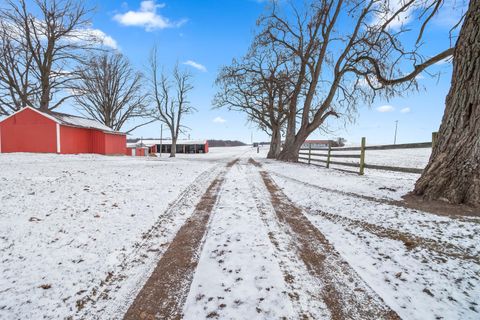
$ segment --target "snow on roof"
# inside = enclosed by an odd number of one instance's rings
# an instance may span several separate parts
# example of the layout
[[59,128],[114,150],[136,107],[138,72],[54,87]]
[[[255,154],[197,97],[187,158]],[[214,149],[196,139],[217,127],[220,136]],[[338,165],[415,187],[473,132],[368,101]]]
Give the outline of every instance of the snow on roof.
[[109,127],[95,120],[82,117],[52,111],[44,112],[34,108],[28,106],[0,120],[3,121],[26,109],[29,109],[38,113],[59,124],[64,125],[91,129],[95,129],[111,133],[124,134],[124,133],[113,130]]
[[117,132],[109,127],[95,120],[77,116],[62,113],[54,112],[49,112],[48,114],[59,120],[60,124],[76,126],[85,128],[96,129],[109,132]]
[[137,143],[127,143],[127,148],[146,148],[148,147],[144,145],[146,144],[142,144],[139,142]]
[[[140,140],[136,143],[138,144],[142,143],[147,146],[151,146],[156,145],[161,143],[165,145],[172,144],[172,140],[168,139],[161,139],[163,140],[157,139],[149,139],[147,140],[143,139],[145,140]],[[177,145],[201,145],[206,144],[207,140],[177,140]]]

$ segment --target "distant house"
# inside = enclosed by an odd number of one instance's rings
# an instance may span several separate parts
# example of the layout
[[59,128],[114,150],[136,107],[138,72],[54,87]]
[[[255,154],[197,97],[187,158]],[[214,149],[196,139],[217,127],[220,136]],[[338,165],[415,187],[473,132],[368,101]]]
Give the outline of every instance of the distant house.
[[329,146],[334,147],[340,147],[344,146],[343,140],[338,139],[340,140],[306,140],[302,146],[302,148],[320,149],[324,148],[328,148]]
[[126,152],[126,134],[115,131],[108,127],[94,120],[62,113],[54,112],[42,112],[29,106],[15,113],[0,121],[0,153],[22,152],[45,153],[73,154],[86,153],[93,153],[107,155],[124,155]]
[[328,147],[332,141],[330,140],[307,140],[303,143],[302,148],[320,149],[323,148],[328,148]]
[[[208,141],[204,140],[177,140],[176,149],[176,153],[208,153],[209,149]],[[172,148],[172,140],[148,139],[144,140],[138,140],[137,145],[143,144],[148,148],[150,153],[170,153]]]

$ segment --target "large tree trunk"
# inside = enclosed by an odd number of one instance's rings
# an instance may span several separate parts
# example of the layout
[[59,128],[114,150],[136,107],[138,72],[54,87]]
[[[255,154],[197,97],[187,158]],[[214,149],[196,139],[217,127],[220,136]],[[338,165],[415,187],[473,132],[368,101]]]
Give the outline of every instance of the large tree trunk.
[[267,158],[270,159],[276,159],[280,153],[281,151],[281,133],[280,128],[273,128],[272,131],[270,146],[269,153],[268,151]]
[[452,82],[450,90],[446,100],[446,107],[438,135],[438,139],[433,149],[429,163],[415,186],[414,193],[430,200],[438,199],[457,204],[463,203],[479,207],[480,203],[480,0],[471,0],[454,52]]
[[309,134],[309,133],[302,129],[295,135],[294,135],[293,139],[289,141],[286,140],[283,148],[277,158],[278,160],[290,162],[298,162],[299,153],[302,146]]
[[170,157],[175,157],[176,155],[176,149],[177,139],[176,137],[172,137],[172,143],[171,148]]
[[[278,156],[277,159],[281,160],[285,157],[284,154],[287,154],[286,150],[290,150],[295,141],[296,131],[296,107],[297,99],[293,99],[290,102],[289,110],[289,114],[287,120],[287,126],[286,130],[285,141],[283,149]],[[284,160],[287,161],[297,161],[298,159],[296,160]]]

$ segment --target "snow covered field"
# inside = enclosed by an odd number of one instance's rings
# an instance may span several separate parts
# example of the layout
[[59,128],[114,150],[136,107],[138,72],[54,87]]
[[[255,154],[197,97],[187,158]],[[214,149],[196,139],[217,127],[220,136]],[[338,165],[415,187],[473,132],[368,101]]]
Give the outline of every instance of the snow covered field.
[[[216,165],[239,153],[238,149],[213,150],[210,154],[198,156],[194,161],[181,159],[157,158],[109,157],[92,155],[66,156],[62,155],[0,154],[0,271],[0,318],[16,319],[23,318],[35,319],[40,314],[48,318],[63,318],[77,312],[77,302],[96,288],[127,259],[133,254],[144,233],[160,219],[170,203],[176,200],[187,187],[205,171],[204,177],[197,182],[199,191],[214,177]],[[158,247],[168,242],[187,217],[189,213],[176,212],[162,220],[165,231],[158,240]],[[198,190],[190,190],[189,196],[193,197]]]
[[[159,158],[109,157],[89,155],[68,156],[21,154],[0,154],[0,319],[121,319],[164,254],[173,247],[177,232],[199,209],[198,205],[209,186],[216,181],[220,184],[200,249],[190,258],[196,265],[193,277],[184,279],[188,290],[173,294],[185,319],[270,319],[329,318],[476,319],[480,318],[480,218],[440,216],[391,204],[411,189],[419,175],[370,170],[363,176],[301,164],[287,164],[264,159],[267,150],[262,148],[260,154],[250,147],[212,148],[210,154],[180,155],[175,159]],[[375,151],[378,162],[367,163],[422,167],[428,160],[429,152],[419,149],[406,152]]]

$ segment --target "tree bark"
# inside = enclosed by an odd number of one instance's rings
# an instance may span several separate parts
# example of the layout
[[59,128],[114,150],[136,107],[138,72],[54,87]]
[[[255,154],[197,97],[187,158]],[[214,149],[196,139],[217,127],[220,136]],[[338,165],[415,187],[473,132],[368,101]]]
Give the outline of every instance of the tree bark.
[[480,1],[471,0],[454,52],[453,69],[451,87],[446,99],[446,107],[438,135],[437,142],[433,148],[430,160],[422,175],[416,183],[413,193],[429,200],[442,200],[457,204],[465,204],[480,207],[480,70]]
[[175,157],[176,155],[176,147],[177,139],[176,137],[172,137],[172,143],[171,148],[170,157]]
[[278,156],[277,159],[282,161],[291,162],[298,162],[299,153],[302,146],[310,133],[303,129],[300,129],[298,133],[292,137],[288,142],[286,139],[283,149]]
[[268,159],[277,159],[277,158],[281,151],[281,132],[279,127],[272,129],[272,133],[271,137],[270,148],[268,153],[267,156]]

